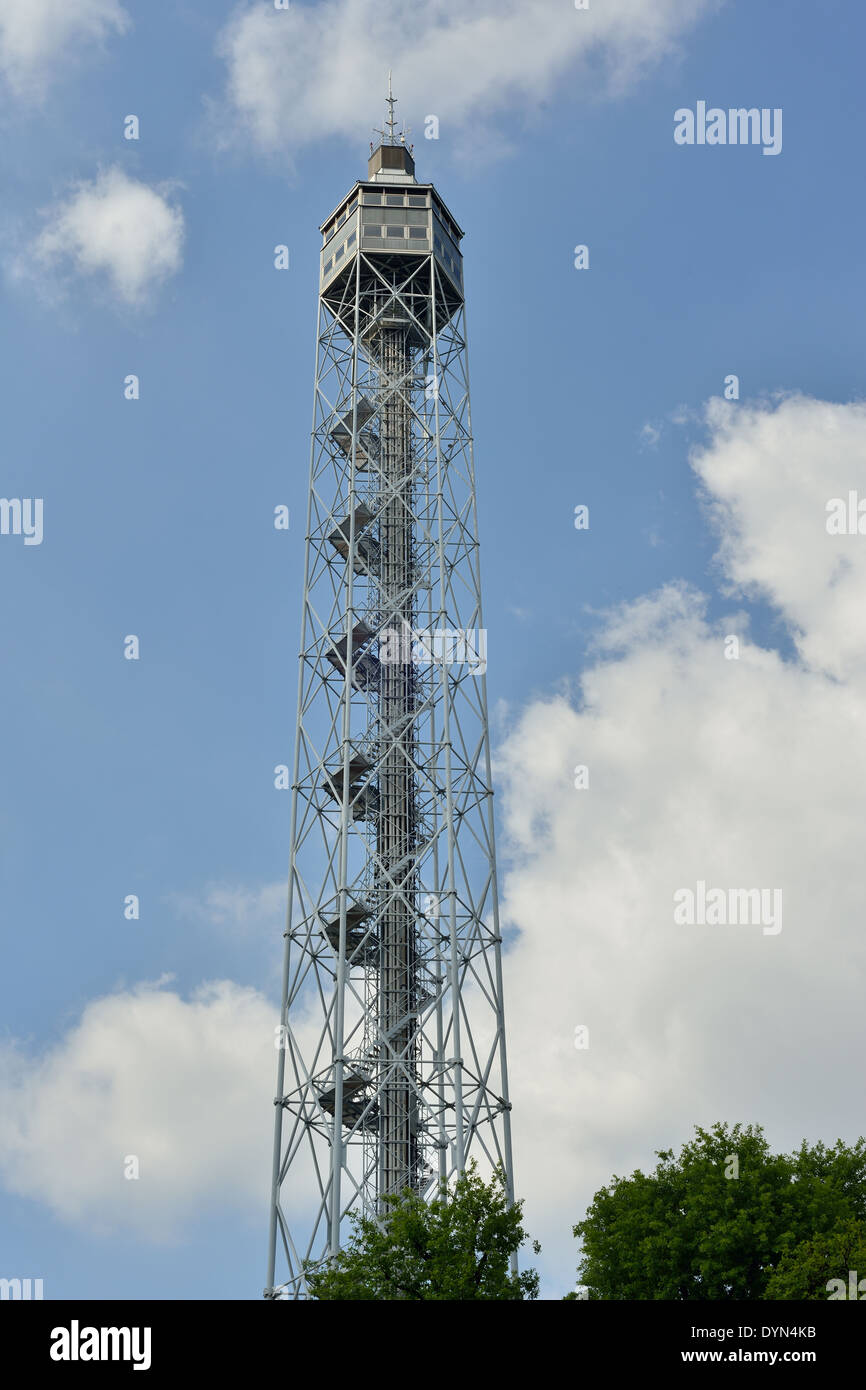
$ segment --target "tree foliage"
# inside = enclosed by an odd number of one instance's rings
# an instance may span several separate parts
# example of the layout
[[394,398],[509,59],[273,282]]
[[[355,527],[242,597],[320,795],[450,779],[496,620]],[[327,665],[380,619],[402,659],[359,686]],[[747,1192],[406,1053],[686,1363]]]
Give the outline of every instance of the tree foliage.
[[[849,1271],[854,1273],[854,1285],[866,1279],[866,1223],[853,1218],[839,1224],[833,1229],[803,1242],[784,1254],[768,1280],[765,1298],[779,1300],[828,1300],[831,1296],[848,1299],[852,1292]],[[841,1282],[841,1288],[830,1288],[833,1280]],[[866,1294],[854,1291],[858,1299],[866,1298]]]
[[596,1194],[584,1220],[573,1228],[583,1247],[578,1276],[590,1299],[699,1300],[817,1297],[783,1289],[817,1288],[818,1268],[859,1247],[849,1231],[848,1244],[838,1243],[848,1223],[866,1221],[866,1139],[849,1148],[840,1140],[832,1147],[802,1144],[792,1155],[772,1154],[761,1127],[719,1124],[706,1131],[696,1126],[695,1138],[676,1157],[673,1150],[657,1151],[657,1169],[648,1176],[637,1170],[628,1178],[616,1177]]
[[511,1258],[527,1238],[522,1222],[522,1202],[508,1205],[503,1172],[496,1170],[490,1183],[484,1183],[473,1162],[451,1188],[443,1182],[435,1199],[429,1202],[408,1189],[402,1197],[389,1199],[389,1209],[381,1219],[354,1216],[352,1233],[345,1247],[333,1260],[315,1270],[307,1270],[310,1295],[317,1300],[521,1300],[538,1298],[538,1276],[534,1270],[511,1274]]

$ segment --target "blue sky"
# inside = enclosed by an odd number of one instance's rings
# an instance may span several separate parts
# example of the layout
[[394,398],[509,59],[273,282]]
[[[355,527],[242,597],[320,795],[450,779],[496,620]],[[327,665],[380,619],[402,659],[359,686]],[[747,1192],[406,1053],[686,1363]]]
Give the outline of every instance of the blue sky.
[[[219,35],[234,17],[267,5],[123,0],[131,24],[46,70],[41,92],[20,89],[4,57],[0,133],[3,174],[3,496],[45,498],[43,545],[1,537],[4,759],[0,812],[4,949],[1,1024],[32,1082],[30,1100],[40,1112],[38,1135],[62,1170],[76,1110],[51,1129],[52,1070],[27,1071],[40,1057],[61,1055],[90,1003],[166,976],[183,1000],[204,981],[226,979],[276,1001],[281,924],[277,890],[288,857],[288,797],[273,789],[273,765],[291,760],[317,285],[318,224],[365,167],[367,129],[379,124],[389,63],[402,117],[412,127],[419,178],[434,181],[462,226],[494,738],[504,740],[525,709],[581,675],[607,610],[682,579],[708,595],[710,619],[730,610],[714,559],[719,541],[700,504],[688,451],[708,440],[703,405],[736,372],[744,406],[765,408],[773,392],[794,390],[830,403],[860,398],[866,334],[863,312],[862,56],[866,19],[855,4],[730,0],[670,29],[674,44],[611,90],[605,76],[613,41],[574,66],[550,63],[548,81],[503,98],[494,86],[461,109],[459,63],[442,94],[440,139],[422,138],[431,95],[406,85],[396,50],[363,75],[357,129],[285,130],[266,148],[231,108]],[[109,1206],[104,1224],[87,1201],[63,1211],[62,1178],[29,1186],[8,1153],[37,1140],[21,1132],[0,1154],[0,1274],[45,1278],[46,1297],[257,1297],[264,1278],[269,1148],[262,1145],[259,1206],[251,1177],[238,1201],[182,1193],[171,1240],[151,1241]],[[34,258],[40,231],[82,182],[114,167],[155,190],[184,217],[179,266],[131,306],[102,275]],[[673,143],[674,110],[697,103],[784,109],[784,150],[773,159],[750,147],[682,148]],[[760,592],[734,601],[750,610],[752,639],[790,659],[793,627]],[[557,1253],[545,1267],[548,1297],[564,1292],[575,1254],[569,1232],[592,1191],[564,1196]],[[218,1068],[203,1072],[218,1146],[226,1123]],[[626,1150],[650,1160],[654,1133],[631,1133]],[[215,885],[236,893],[235,911],[213,911]],[[287,535],[270,524],[276,503],[292,509]],[[141,637],[141,661],[122,659],[127,633]],[[123,898],[140,895],[141,921],[124,921]],[[575,503],[590,505],[589,532],[572,527]],[[291,270],[274,270],[273,247],[290,246]],[[122,138],[127,113],[140,115],[141,139]],[[124,400],[126,374],[140,376],[141,400]],[[590,269],[573,269],[575,244],[590,246]]]

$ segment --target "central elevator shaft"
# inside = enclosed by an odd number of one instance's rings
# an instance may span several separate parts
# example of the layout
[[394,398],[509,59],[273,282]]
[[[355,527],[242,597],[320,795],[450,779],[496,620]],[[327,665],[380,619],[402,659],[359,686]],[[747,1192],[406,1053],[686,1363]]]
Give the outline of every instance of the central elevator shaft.
[[410,322],[402,315],[389,317],[386,308],[373,344],[379,377],[380,485],[378,521],[381,558],[378,600],[382,627],[400,636],[391,646],[399,658],[381,663],[378,709],[379,814],[377,832],[380,953],[378,1010],[380,1083],[379,1140],[379,1198],[417,1186],[419,1161],[415,1091],[417,1065],[415,1035],[417,998],[415,717],[417,696],[411,642],[416,615],[413,532],[412,355]]

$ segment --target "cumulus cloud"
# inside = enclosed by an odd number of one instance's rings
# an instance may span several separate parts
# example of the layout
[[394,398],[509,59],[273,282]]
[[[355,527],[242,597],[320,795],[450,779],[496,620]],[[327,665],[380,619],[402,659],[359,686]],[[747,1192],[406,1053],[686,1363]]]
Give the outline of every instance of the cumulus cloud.
[[840,404],[792,396],[778,411],[732,407],[720,400],[712,401],[708,414],[715,444],[693,459],[722,539],[720,558],[725,573],[737,589],[765,596],[782,614],[808,667],[844,679],[866,674],[864,599],[866,592],[866,548],[860,535],[835,536],[827,534],[828,502],[841,499],[847,509],[850,492],[866,498],[866,403]]
[[122,304],[139,308],[145,305],[158,286],[181,268],[185,229],[183,212],[170,201],[170,192],[136,180],[117,167],[102,172],[92,181],[79,183],[69,197],[44,213],[44,224],[29,250],[20,256],[14,266],[14,275],[53,290],[59,277],[74,275],[99,279]]
[[[863,910],[862,833],[866,771],[866,537],[827,535],[826,500],[854,489],[866,497],[866,407],[793,397],[753,408],[713,400],[707,409],[708,441],[692,458],[711,522],[718,528],[720,580],[730,596],[767,600],[797,645],[793,659],[752,641],[742,612],[711,621],[707,595],[677,581],[610,614],[591,664],[573,687],[533,702],[515,723],[499,754],[506,846],[505,913],[520,935],[505,964],[519,1186],[560,1290],[572,1283],[576,1251],[567,1229],[611,1175],[654,1163],[653,1150],[688,1138],[692,1125],[722,1119],[764,1122],[775,1143],[860,1134],[863,1112],[852,1079],[862,1047]],[[781,889],[783,930],[770,936],[759,926],[681,926],[673,920],[674,893],[704,880],[709,887]],[[589,789],[574,788],[576,766],[589,769]],[[726,659],[726,637],[739,637],[739,659]],[[574,1046],[577,1026],[589,1028],[589,1048]]]
[[[130,1230],[151,1241],[172,1240],[188,1221],[214,1206],[266,1217],[273,1116],[276,1006],[255,990],[221,980],[203,985],[188,1001],[159,981],[91,1001],[76,1024],[53,1046],[37,1056],[10,1045],[0,1050],[0,1171],[7,1189],[45,1202],[59,1217],[95,1232]],[[141,1171],[138,1180],[123,1177],[127,1157],[136,1156]],[[295,1187],[296,1200],[305,1200],[304,1191]]]
[[220,37],[220,48],[227,64],[227,105],[246,134],[260,150],[294,152],[328,135],[366,140],[372,117],[382,111],[387,68],[393,68],[399,108],[416,127],[429,114],[438,115],[444,136],[468,142],[466,126],[514,109],[524,112],[537,109],[566,77],[598,86],[599,76],[609,89],[622,89],[647,66],[670,54],[679,37],[704,15],[718,8],[719,0],[610,0],[584,11],[546,0],[445,0],[419,5],[402,0],[326,0],[314,6],[294,4],[286,11],[249,3],[231,19]]
[[113,34],[125,32],[129,25],[129,16],[117,0],[0,0],[0,76],[16,97],[37,98],[42,95],[50,78],[88,48],[100,45]]

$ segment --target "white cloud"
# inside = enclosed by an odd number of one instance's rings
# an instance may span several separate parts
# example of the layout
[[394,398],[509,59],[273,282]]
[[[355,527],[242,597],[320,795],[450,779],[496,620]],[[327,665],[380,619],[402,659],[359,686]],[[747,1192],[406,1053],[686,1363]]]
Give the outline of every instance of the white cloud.
[[[693,459],[721,538],[720,559],[725,583],[770,599],[796,640],[801,660],[750,642],[742,613],[711,623],[704,595],[676,582],[611,614],[593,663],[571,693],[536,701],[518,719],[500,754],[504,823],[512,861],[503,886],[506,918],[522,932],[505,965],[519,1189],[526,1197],[528,1226],[540,1236],[560,1289],[571,1285],[577,1251],[568,1230],[609,1176],[654,1164],[653,1150],[687,1139],[694,1124],[722,1119],[764,1122],[773,1141],[788,1146],[803,1136],[854,1139],[863,1129],[862,1108],[851,1077],[862,1050],[863,902],[862,849],[866,747],[866,536],[830,538],[825,531],[825,499],[857,489],[866,497],[866,408],[793,397],[763,408],[713,401],[707,411],[710,441]],[[701,879],[713,886],[782,888],[783,932],[765,936],[759,927],[676,926],[672,893]],[[725,660],[724,636],[740,634],[740,660]],[[575,765],[589,766],[590,790],[573,788]],[[590,1028],[590,1049],[575,1049],[574,1028]]]
[[80,51],[102,43],[112,34],[125,32],[131,21],[118,0],[0,0],[0,74],[17,97],[36,98],[42,95],[49,79],[62,67],[67,68]]
[[182,211],[170,201],[170,193],[135,180],[116,167],[100,173],[95,180],[78,184],[71,196],[45,213],[45,224],[28,253],[20,257],[15,267],[16,276],[40,283],[65,272],[102,278],[120,301],[135,308],[143,306],[157,286],[181,268],[185,228]]
[[[0,1167],[6,1188],[44,1202],[60,1217],[93,1231],[130,1230],[152,1241],[171,1240],[187,1221],[216,1206],[259,1216],[266,1223],[276,1067],[275,1032],[279,1009],[253,989],[222,981],[205,984],[188,1000],[157,982],[94,1000],[67,1034],[39,1057],[8,1046],[0,1051]],[[141,1176],[135,1181],[123,1177],[126,1156],[138,1156]]]
[[693,462],[710,498],[713,515],[722,533],[721,561],[731,581],[745,590],[763,593],[781,610],[797,641],[802,658],[810,666],[843,679],[866,674],[864,599],[866,592],[866,537],[827,535],[827,502],[835,497],[846,502],[851,491],[866,499],[866,403],[838,404],[794,396],[776,411],[712,401],[708,418],[714,433],[714,448],[697,454]]
[[294,4],[285,12],[257,4],[244,7],[226,26],[219,43],[228,67],[227,96],[230,110],[259,150],[294,152],[322,138],[335,135],[366,141],[373,120],[383,113],[387,70],[392,67],[399,110],[414,128],[413,140],[423,140],[424,117],[435,113],[441,122],[441,137],[466,145],[478,135],[477,123],[516,108],[523,113],[539,108],[566,77],[597,88],[600,81],[613,91],[623,88],[647,66],[670,54],[680,36],[700,17],[718,8],[719,0],[608,0],[585,11],[549,0],[433,0],[421,6],[402,0],[327,0],[314,6]]

